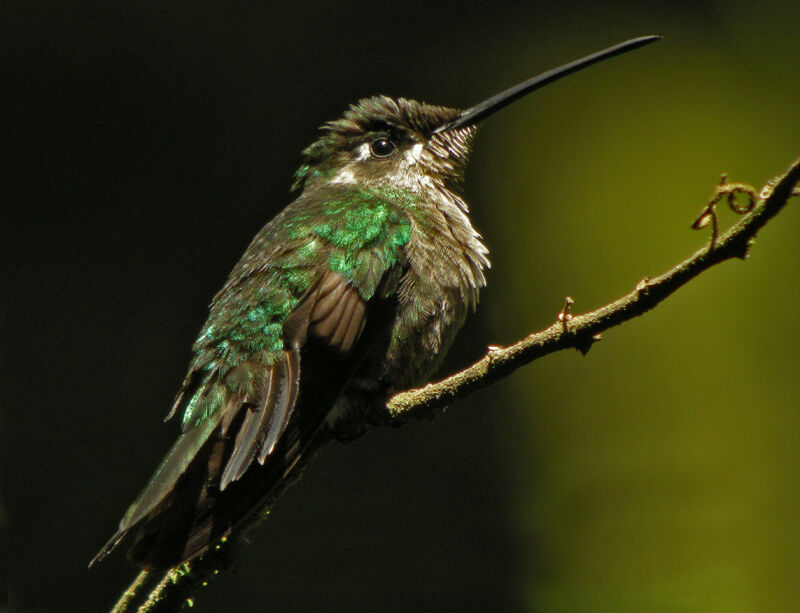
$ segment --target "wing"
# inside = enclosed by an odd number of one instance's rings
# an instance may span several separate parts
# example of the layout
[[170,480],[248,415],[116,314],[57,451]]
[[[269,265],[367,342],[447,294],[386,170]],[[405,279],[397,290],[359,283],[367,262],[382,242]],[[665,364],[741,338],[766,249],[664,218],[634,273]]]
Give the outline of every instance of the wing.
[[[179,558],[201,551],[217,533],[210,526],[215,508],[236,482],[257,465],[268,464],[279,448],[284,470],[269,470],[268,487],[258,486],[260,496],[276,486],[298,459],[308,441],[308,433],[317,431],[333,402],[365,350],[365,331],[378,303],[392,293],[405,266],[403,248],[410,236],[410,220],[385,200],[339,190],[322,198],[302,196],[259,233],[211,305],[211,313],[196,343],[189,371],[168,418],[182,412],[182,433],[153,476],[121,520],[118,531],[92,562],[102,558],[133,528],[141,524],[146,535],[137,542],[164,541],[164,525],[180,524],[186,541]],[[330,362],[338,373],[335,393],[321,395],[327,405],[303,411],[307,416],[296,416],[305,365]],[[303,443],[279,444],[292,423],[303,432]],[[244,511],[238,504],[236,513],[227,512],[225,524],[235,523]],[[168,517],[181,507],[180,518]]]

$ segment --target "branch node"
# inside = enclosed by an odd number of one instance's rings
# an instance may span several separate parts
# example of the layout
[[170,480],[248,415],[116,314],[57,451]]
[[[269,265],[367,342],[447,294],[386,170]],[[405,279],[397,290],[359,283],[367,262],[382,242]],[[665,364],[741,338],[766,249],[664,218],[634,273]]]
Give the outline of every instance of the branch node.
[[574,303],[574,299],[569,296],[565,297],[564,305],[557,318],[562,325],[562,333],[567,335],[568,331],[568,323],[573,317],[569,310]]
[[751,237],[742,243],[741,247],[735,255],[738,258],[744,261],[748,258],[750,250],[755,243],[755,237]]
[[[771,193],[777,180],[773,184],[767,183],[759,195],[755,188],[749,185],[738,183],[727,183],[727,174],[723,173],[713,195],[693,223],[691,227],[696,230],[703,228],[711,221],[712,227],[711,237],[708,248],[708,253],[715,249],[719,235],[719,220],[716,206],[721,200],[725,200],[732,211],[739,215],[747,214],[755,208],[759,198],[764,199]],[[736,201],[737,194],[744,194],[746,198],[746,204],[740,206]]]
[[574,347],[580,352],[583,357],[585,357],[589,351],[594,345],[598,341],[602,339],[602,335],[598,333],[593,335],[589,337],[586,337],[579,341]]
[[499,354],[503,351],[503,347],[496,345],[488,345],[487,348],[486,358],[489,364],[493,363],[496,358],[500,357]]
[[650,281],[649,277],[645,277],[636,284],[635,290],[638,296],[646,296],[649,294],[650,286]]

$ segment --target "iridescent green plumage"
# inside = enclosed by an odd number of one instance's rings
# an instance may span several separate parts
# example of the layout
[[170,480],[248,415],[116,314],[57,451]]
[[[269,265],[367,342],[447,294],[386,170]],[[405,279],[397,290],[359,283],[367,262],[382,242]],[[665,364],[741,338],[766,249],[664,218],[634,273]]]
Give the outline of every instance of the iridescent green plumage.
[[[402,256],[401,248],[409,241],[410,220],[392,200],[396,193],[384,194],[377,190],[360,191],[349,188],[330,189],[324,200],[302,197],[264,228],[243,259],[257,258],[265,249],[270,252],[268,264],[241,276],[242,264],[232,273],[228,283],[212,302],[210,316],[194,346],[195,356],[184,387],[188,388],[193,377],[202,372],[205,380],[224,380],[232,369],[256,353],[258,366],[270,367],[284,350],[283,323],[326,271],[338,273],[354,287],[365,302],[371,300],[386,272],[397,265]],[[219,404],[210,405],[202,389],[195,393],[185,406],[183,419],[184,429],[208,417]],[[184,401],[180,397],[175,409]]]

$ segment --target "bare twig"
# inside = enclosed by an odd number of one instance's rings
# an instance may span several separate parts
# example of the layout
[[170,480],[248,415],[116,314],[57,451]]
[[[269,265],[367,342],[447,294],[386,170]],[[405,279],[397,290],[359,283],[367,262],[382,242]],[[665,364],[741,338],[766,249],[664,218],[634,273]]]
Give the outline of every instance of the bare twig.
[[[697,230],[712,222],[712,234],[707,244],[690,257],[660,276],[640,281],[630,293],[594,311],[580,315],[571,314],[572,299],[568,298],[553,324],[539,332],[531,334],[509,347],[490,346],[484,357],[469,367],[438,382],[394,395],[377,403],[368,418],[371,423],[394,425],[411,419],[429,416],[435,411],[507,376],[520,367],[548,354],[573,347],[585,354],[601,337],[601,332],[638,316],[653,308],[685,284],[712,266],[733,258],[745,259],[758,231],[785,206],[790,197],[800,195],[800,189],[794,187],[800,180],[800,158],[789,167],[785,174],[769,182],[759,193],[748,185],[728,183],[725,175],[693,225]],[[167,572],[139,609],[137,613],[166,613],[192,605],[192,595],[228,565],[226,561],[231,542],[222,542],[202,557]],[[724,198],[735,212],[744,215],[733,227],[720,236],[716,205]],[[113,608],[113,613],[123,613],[128,610],[134,594],[142,586],[141,574]],[[743,207],[736,204],[735,194],[744,194],[749,202]],[[316,443],[320,446],[332,438],[325,433]]]
[[123,593],[115,604],[110,613],[122,613],[127,611],[132,601],[148,579],[149,573],[147,570],[141,570],[130,585]]
[[557,321],[544,330],[530,335],[507,348],[494,347],[480,360],[471,366],[439,382],[398,394],[389,399],[385,406],[390,421],[402,421],[418,416],[428,416],[432,410],[443,407],[505,377],[518,368],[548,354],[568,348],[575,348],[585,353],[601,332],[645,313],[705,270],[723,261],[734,258],[745,259],[758,231],[783,208],[791,196],[800,194],[800,190],[793,187],[800,181],[800,158],[790,166],[785,174],[766,185],[758,196],[752,187],[735,184],[720,183],[702,215],[713,215],[713,205],[723,198],[733,197],[734,193],[746,193],[754,198],[748,213],[722,236],[713,233],[708,245],[660,276],[642,280],[630,293],[592,312],[571,316],[566,327],[566,308],[560,315]]

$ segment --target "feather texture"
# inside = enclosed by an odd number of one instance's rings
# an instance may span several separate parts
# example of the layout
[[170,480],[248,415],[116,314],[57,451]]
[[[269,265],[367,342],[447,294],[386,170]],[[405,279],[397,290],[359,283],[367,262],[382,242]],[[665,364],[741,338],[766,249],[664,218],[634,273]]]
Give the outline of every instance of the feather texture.
[[[366,351],[351,355],[362,338],[375,303],[385,301],[377,290],[400,279],[390,271],[405,264],[402,248],[409,235],[409,219],[386,200],[337,188],[318,198],[301,197],[260,232],[212,303],[210,315],[194,347],[194,356],[187,375],[167,418],[182,412],[182,434],[120,522],[118,530],[92,562],[106,556],[133,528],[139,528],[132,558],[143,566],[167,565],[197,554],[248,513],[284,479],[324,420],[328,410]],[[321,407],[296,412],[305,363],[320,364],[318,378],[327,389],[307,392],[311,401],[316,393]],[[258,467],[257,496],[243,496],[237,483],[254,470]],[[343,263],[355,263],[357,269],[345,271]],[[363,250],[376,252],[375,257],[362,258]],[[269,254],[269,266],[264,266],[264,255]]]
[[[258,233],[211,304],[210,314],[195,343],[189,369],[167,418],[181,414],[181,434],[95,561],[114,549],[127,534],[135,533],[130,559],[144,568],[172,567],[197,555],[273,500],[308,449],[333,408],[351,410],[371,394],[418,383],[440,362],[483,284],[488,252],[468,219],[466,203],[457,195],[475,126],[466,126],[444,132],[435,130],[462,115],[458,110],[380,96],[354,104],[341,119],[324,125],[322,137],[304,152],[305,161],[296,174],[295,188],[303,188],[301,195]],[[387,156],[374,154],[373,144],[392,145]]]

